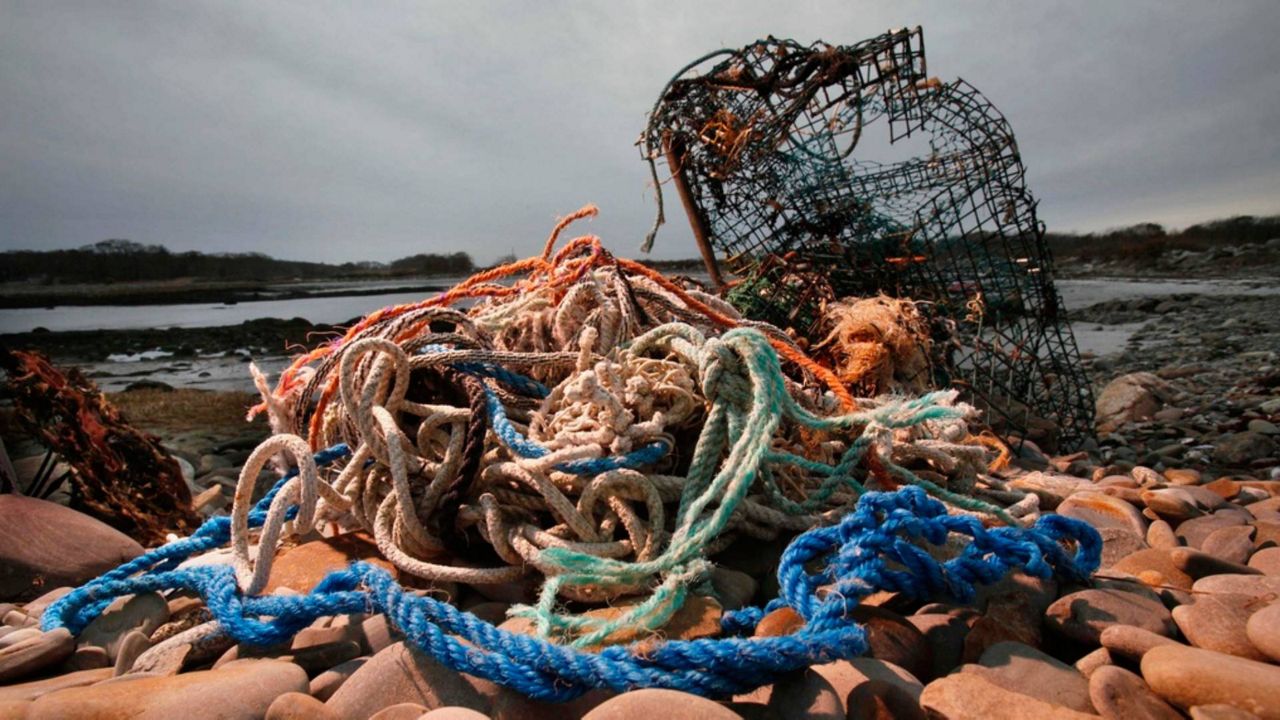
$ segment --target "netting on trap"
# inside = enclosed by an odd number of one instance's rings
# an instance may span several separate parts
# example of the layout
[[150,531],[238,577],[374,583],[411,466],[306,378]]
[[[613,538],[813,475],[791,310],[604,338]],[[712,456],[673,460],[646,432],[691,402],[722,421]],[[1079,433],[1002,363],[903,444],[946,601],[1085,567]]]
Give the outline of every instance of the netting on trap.
[[[836,298],[886,295],[919,301],[939,331],[932,382],[965,388],[999,432],[1061,449],[1076,448],[1092,435],[1094,402],[1053,278],[1052,262],[1011,127],[991,103],[963,79],[945,83],[927,76],[922,31],[901,29],[851,46],[809,45],[770,38],[741,49],[713,52],[681,70],[660,95],[640,144],[651,163],[665,158],[712,280],[744,314],[791,329],[798,337],[814,339],[824,304]],[[873,138],[916,155],[902,160],[875,162],[858,153]]]

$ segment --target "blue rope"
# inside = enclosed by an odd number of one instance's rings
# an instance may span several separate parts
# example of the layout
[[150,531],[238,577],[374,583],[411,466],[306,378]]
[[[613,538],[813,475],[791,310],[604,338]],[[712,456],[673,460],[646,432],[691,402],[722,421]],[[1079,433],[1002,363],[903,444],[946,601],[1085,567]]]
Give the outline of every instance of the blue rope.
[[[557,464],[556,469],[566,473],[588,476],[620,469],[637,469],[660,461],[671,450],[665,442],[655,441],[622,456],[584,459]],[[509,420],[499,395],[490,386],[484,385],[491,428],[506,447],[524,458],[534,459],[546,456],[550,450],[520,433]],[[494,379],[526,395],[544,399],[551,391],[538,381],[495,364],[480,362],[453,363],[453,368],[465,373]],[[450,350],[447,346],[433,344],[423,346],[418,352],[425,354]]]
[[[728,613],[721,624],[730,637],[607,647],[593,653],[502,630],[442,601],[407,593],[386,571],[361,561],[329,574],[306,596],[243,596],[230,566],[214,565],[178,570],[168,568],[192,553],[209,549],[230,530],[226,518],[211,519],[191,538],[166,545],[79,588],[50,605],[41,619],[44,631],[65,627],[77,634],[117,596],[176,588],[197,593],[231,638],[250,645],[268,645],[284,641],[319,617],[358,612],[382,612],[412,646],[455,670],[487,679],[539,700],[564,702],[596,687],[620,692],[643,687],[669,688],[712,697],[731,696],[775,681],[782,674],[816,664],[855,657],[866,650],[865,630],[847,619],[863,597],[880,590],[896,590],[921,600],[944,592],[963,600],[973,597],[974,585],[993,582],[1016,568],[1040,578],[1057,574],[1072,580],[1086,579],[1099,565],[1102,541],[1095,530],[1081,521],[1054,515],[1043,516],[1033,528],[986,528],[974,517],[948,515],[945,506],[914,485],[891,493],[868,492],[838,525],[811,530],[795,538],[782,555],[778,571],[780,596],[765,607]],[[742,638],[767,611],[791,606],[806,622],[791,636]],[[951,531],[974,538],[960,555],[944,563],[933,559],[918,543],[943,544]],[[260,525],[272,492],[254,510]],[[322,453],[334,460],[350,450],[336,447]],[[811,573],[804,568],[824,559],[824,569]],[[818,587],[832,584],[835,590],[818,597]],[[1063,549],[1064,540],[1076,543],[1074,555]]]

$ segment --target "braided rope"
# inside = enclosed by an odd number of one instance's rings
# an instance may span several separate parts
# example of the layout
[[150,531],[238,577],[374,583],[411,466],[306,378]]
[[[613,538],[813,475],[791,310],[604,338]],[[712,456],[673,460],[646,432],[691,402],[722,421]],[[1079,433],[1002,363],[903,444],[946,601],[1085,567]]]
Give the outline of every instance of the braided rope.
[[[1076,581],[1087,577],[1100,564],[1101,538],[1084,522],[1055,515],[1044,516],[1031,528],[1007,527],[987,529],[976,518],[949,515],[945,506],[914,486],[891,493],[868,492],[838,525],[811,530],[797,537],[783,553],[778,572],[780,596],[768,606],[728,614],[722,625],[729,632],[748,630],[769,610],[785,606],[794,609],[806,622],[795,634],[777,637],[681,640],[608,647],[593,653],[502,630],[446,603],[406,592],[386,571],[362,562],[329,574],[310,594],[302,596],[262,596],[242,592],[234,568],[222,564],[171,570],[175,561],[206,549],[229,533],[226,518],[212,518],[192,536],[150,552],[57,599],[42,616],[44,631],[65,627],[77,634],[115,598],[145,591],[184,590],[200,594],[222,630],[237,642],[265,646],[284,641],[319,617],[356,612],[382,612],[414,647],[455,670],[491,680],[538,700],[566,701],[596,687],[620,692],[645,687],[669,688],[714,697],[731,696],[775,681],[781,674],[808,666],[856,657],[867,649],[864,630],[847,619],[863,597],[880,590],[896,590],[920,600],[942,592],[964,600],[971,598],[976,584],[988,584],[1017,569],[1041,578],[1057,574]],[[960,555],[943,563],[934,559],[921,544],[941,546],[952,532],[973,538]],[[249,521],[262,524],[274,496],[291,481],[287,477],[256,507]],[[336,447],[317,456],[316,464],[326,463],[350,451]],[[824,559],[824,569],[810,573],[804,568]],[[1074,554],[1062,546],[1064,542],[1076,544]]]

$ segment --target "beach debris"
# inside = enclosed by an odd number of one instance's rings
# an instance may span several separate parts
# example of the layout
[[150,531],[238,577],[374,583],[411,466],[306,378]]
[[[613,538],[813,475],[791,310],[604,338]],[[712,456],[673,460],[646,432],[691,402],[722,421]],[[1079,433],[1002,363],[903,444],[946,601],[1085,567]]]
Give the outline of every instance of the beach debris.
[[[743,320],[729,303],[630,260],[615,258],[589,234],[556,245],[569,223],[596,214],[589,206],[558,223],[541,255],[485,271],[430,299],[377,311],[284,370],[274,388],[258,376],[274,433],[245,460],[229,517],[213,517],[190,536],[160,547],[52,603],[41,619],[47,631],[66,626],[78,635],[108,599],[147,590],[184,589],[203,597],[208,614],[139,656],[135,663],[181,669],[193,643],[224,637],[247,646],[278,646],[320,617],[374,610],[406,641],[404,651],[544,700],[568,701],[589,690],[661,687],[716,697],[752,690],[793,669],[862,653],[872,641],[850,615],[865,597],[889,589],[920,599],[947,592],[963,598],[1013,569],[1082,580],[1099,559],[1100,539],[1085,523],[1036,513],[1030,494],[1008,507],[981,499],[992,450],[969,430],[973,412],[950,391],[862,398],[776,326]],[[724,608],[732,596],[716,591],[711,556],[735,542],[783,542],[799,533],[780,561],[781,596],[768,606]],[[875,309],[839,310],[836,331],[857,339],[870,326],[897,353],[898,322],[911,310],[891,302],[892,323]],[[433,594],[455,595],[459,586],[510,599],[503,630],[458,611]],[[750,637],[767,613],[786,606],[799,617],[788,634]],[[288,470],[266,497],[252,503],[260,471],[273,460]],[[289,656],[310,667],[311,657],[296,647]]]
[[[935,332],[938,361],[929,366],[932,387],[960,386],[1001,435],[1030,440],[1051,451],[1077,449],[1093,436],[1093,399],[1053,278],[1053,266],[1010,124],[983,95],[963,80],[944,82],[927,74],[922,30],[918,28],[893,31],[853,45],[803,44],[771,37],[741,48],[711,52],[680,70],[659,95],[640,143],[658,183],[656,162],[664,160],[692,227],[711,280],[749,318],[767,321],[812,341],[821,338],[821,308],[832,300],[873,298],[882,295],[915,300]],[[659,214],[653,233],[664,220],[659,191]]]
[[39,352],[14,350],[0,355],[0,367],[7,373],[6,390],[13,400],[16,425],[47,449],[46,466],[52,471],[54,454],[71,469],[55,479],[50,472],[40,472],[31,486],[12,490],[46,498],[64,481],[70,485],[70,506],[115,528],[147,547],[163,543],[171,533],[186,534],[200,523],[191,506],[191,495],[177,462],[165,451],[158,438],[133,428],[92,381],[75,367],[60,370]]

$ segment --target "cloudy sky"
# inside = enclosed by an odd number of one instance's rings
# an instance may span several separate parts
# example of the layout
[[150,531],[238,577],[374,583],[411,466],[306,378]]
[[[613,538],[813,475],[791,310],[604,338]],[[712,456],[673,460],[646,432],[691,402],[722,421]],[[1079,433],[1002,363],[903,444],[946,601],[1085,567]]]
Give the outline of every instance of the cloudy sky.
[[[207,251],[261,251],[280,257],[334,261],[393,258],[417,252],[466,250],[483,263],[509,252],[532,254],[557,216],[594,201],[603,213],[590,227],[618,252],[634,255],[655,209],[646,171],[633,145],[656,95],[677,67],[711,49],[740,46],[765,35],[849,43],[904,25],[924,25],[930,73],[946,80],[962,76],[986,94],[1013,123],[1045,222],[1055,230],[1094,230],[1151,219],[1176,227],[1223,215],[1280,212],[1280,6],[1275,0],[1004,2],[600,2],[476,3],[87,2],[0,0],[0,249],[71,247],[113,237]],[[659,237],[655,257],[690,257],[696,254],[681,215]]]

